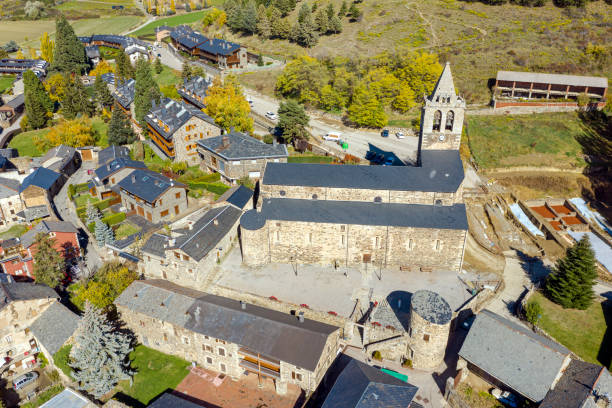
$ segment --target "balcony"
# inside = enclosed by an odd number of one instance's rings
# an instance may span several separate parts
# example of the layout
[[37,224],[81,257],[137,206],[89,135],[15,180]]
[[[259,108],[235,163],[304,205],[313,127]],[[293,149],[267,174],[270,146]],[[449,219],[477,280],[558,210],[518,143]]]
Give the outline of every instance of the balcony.
[[240,348],[237,353],[243,357],[248,357],[253,360],[258,360],[264,364],[280,369],[280,361],[255,353],[249,350],[244,348]]
[[256,364],[246,360],[240,360],[239,366],[250,372],[256,373],[272,378],[276,379],[280,379],[280,373],[260,366]]

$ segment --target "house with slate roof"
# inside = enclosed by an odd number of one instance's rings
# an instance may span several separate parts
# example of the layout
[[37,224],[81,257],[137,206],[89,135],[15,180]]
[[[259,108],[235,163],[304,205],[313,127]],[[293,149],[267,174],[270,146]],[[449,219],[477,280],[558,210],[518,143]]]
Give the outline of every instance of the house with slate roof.
[[248,61],[247,49],[239,44],[228,41],[223,39],[209,38],[196,31],[194,31],[188,26],[183,25],[174,28],[170,34],[171,41],[175,48],[179,50],[208,61],[218,65],[221,69],[230,68],[246,68]]
[[212,118],[193,106],[185,103],[172,100],[164,97],[159,104],[154,103],[152,108],[145,117],[148,133],[152,141],[169,159],[180,162],[185,162],[190,166],[199,164],[200,158],[196,146],[197,141],[206,138],[217,136],[221,134],[221,129]]
[[44,353],[48,361],[53,362],[53,357],[66,343],[70,343],[80,321],[80,317],[59,302],[53,302],[49,307],[45,309],[35,321],[31,324],[29,328],[37,342],[40,351]]
[[6,128],[9,127],[24,110],[25,106],[25,94],[22,93],[11,99],[0,106],[0,127]]
[[19,217],[18,214],[24,209],[23,204],[19,193],[20,185],[19,181],[12,179],[0,177],[0,226],[7,226],[19,221]]
[[[148,278],[162,278],[178,284],[196,288],[203,287],[208,275],[223,255],[227,254],[238,237],[238,226],[240,217],[243,212],[243,208],[250,199],[253,193],[249,188],[244,188],[227,197],[227,201],[207,211],[200,210],[175,223],[170,238],[166,235],[154,234],[144,244],[141,250],[144,265],[143,272]],[[234,201],[238,206],[229,203]]]
[[28,70],[32,70],[39,78],[46,76],[49,65],[47,61],[43,60],[21,59],[7,58],[5,59],[0,59],[0,73],[5,74],[21,74]]
[[38,343],[30,329],[32,325],[48,308],[59,300],[57,293],[46,285],[22,282],[14,282],[12,283],[0,283],[0,374],[9,369],[18,373],[28,370],[35,364],[37,355],[40,351]]
[[44,167],[38,167],[25,178],[22,182],[19,191],[20,196],[25,206],[30,207],[45,206],[49,208],[53,197],[58,193],[62,186],[64,181],[61,174]]
[[289,155],[285,144],[267,144],[241,132],[233,131],[227,134],[197,141],[198,151],[202,159],[201,166],[212,172],[217,172],[221,175],[221,179],[228,184],[234,184],[237,180],[247,177],[255,181],[259,180],[268,162],[277,163],[286,163]]
[[138,125],[134,118],[134,108],[135,86],[135,79],[127,79],[127,80],[116,84],[115,89],[112,93],[113,97],[119,106],[124,112],[127,116],[131,118],[132,122],[138,126]]
[[555,390],[571,363],[570,351],[564,347],[488,310],[483,310],[476,317],[460,350],[457,369],[462,380],[472,373],[497,388],[509,391],[534,403],[539,403],[546,398],[550,390]]
[[97,168],[94,172],[94,176],[89,183],[89,190],[91,195],[97,197],[101,200],[113,197],[120,198],[120,190],[117,184],[131,173],[133,170],[138,169],[146,170],[147,168],[143,162],[131,160],[128,155],[127,157],[121,156],[108,161]]
[[133,213],[145,218],[149,221],[156,224],[162,222],[166,222],[179,217],[186,210],[188,205],[187,198],[187,187],[183,184],[175,181],[161,174],[145,169],[137,169],[132,171],[129,175],[118,182],[122,204],[126,208],[128,212]]
[[315,390],[326,371],[335,358],[339,342],[339,328],[334,326],[306,318],[301,314],[297,316],[198,291],[163,280],[134,281],[115,301],[120,317],[136,335],[142,344],[160,351],[180,357],[214,371],[223,373],[237,379],[248,373],[259,377],[262,382],[267,381],[273,382],[279,395],[286,393],[288,384],[294,384],[308,392]]
[[96,66],[100,61],[100,51],[98,46],[97,45],[93,45],[91,46],[86,46],[85,49],[86,55],[89,61],[92,66]]
[[101,166],[116,158],[123,158],[130,159],[130,150],[125,146],[112,145],[102,150],[98,154],[97,160],[98,162],[98,166]]
[[60,145],[50,149],[42,158],[40,162],[41,166],[61,174],[66,181],[80,166],[81,162],[81,158],[75,148],[67,145]]
[[[243,263],[252,267],[272,263],[290,263],[332,265],[365,268],[370,264],[379,268],[395,268],[426,271],[436,270],[461,271],[468,226],[463,194],[464,171],[454,132],[462,127],[463,105],[447,95],[455,91],[448,64],[429,99],[441,104],[448,100],[448,106],[425,104],[422,123],[429,123],[440,109],[455,118],[443,139],[454,143],[420,144],[418,166],[374,166],[282,163],[266,162],[259,185],[259,195],[256,209],[247,211],[240,219]],[[429,132],[422,132],[422,137],[429,136]]]
[[177,86],[178,94],[182,97],[183,101],[192,105],[199,109],[205,109],[204,99],[207,95],[208,88],[212,85],[212,81],[199,76],[194,76],[184,80],[182,85]]
[[232,187],[224,193],[213,203],[213,207],[217,207],[226,205],[230,204],[244,211],[248,210],[253,208],[253,200],[254,192],[250,189],[241,184]]

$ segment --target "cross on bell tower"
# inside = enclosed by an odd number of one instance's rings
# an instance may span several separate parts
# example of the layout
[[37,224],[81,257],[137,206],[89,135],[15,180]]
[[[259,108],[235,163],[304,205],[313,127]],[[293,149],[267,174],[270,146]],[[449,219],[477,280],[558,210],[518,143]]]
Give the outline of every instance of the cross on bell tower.
[[464,113],[466,105],[464,99],[456,94],[450,67],[450,63],[447,62],[431,95],[425,97],[425,103],[422,109],[421,120],[421,128],[419,144],[419,154],[422,149],[429,150],[458,150],[460,145]]

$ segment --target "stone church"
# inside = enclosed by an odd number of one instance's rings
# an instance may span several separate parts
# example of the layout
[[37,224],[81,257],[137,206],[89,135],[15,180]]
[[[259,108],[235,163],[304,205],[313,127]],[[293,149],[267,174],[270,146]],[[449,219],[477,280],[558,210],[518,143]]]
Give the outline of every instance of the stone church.
[[261,180],[259,198],[255,209],[249,210],[241,217],[240,224],[243,262],[251,267],[271,263],[318,264],[332,266],[399,268],[403,270],[448,270],[457,271],[461,269],[468,226],[465,207],[462,198],[464,171],[459,152],[465,105],[464,100],[456,95],[450,65],[446,64],[432,94],[426,98],[422,114],[417,166],[369,166],[279,163],[268,163]]

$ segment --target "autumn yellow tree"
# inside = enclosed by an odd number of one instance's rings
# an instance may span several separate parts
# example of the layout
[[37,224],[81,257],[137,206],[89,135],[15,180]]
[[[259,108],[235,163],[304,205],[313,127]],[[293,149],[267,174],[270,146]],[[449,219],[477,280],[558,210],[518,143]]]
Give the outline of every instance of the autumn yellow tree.
[[206,108],[203,110],[214,119],[216,123],[227,131],[232,127],[241,132],[251,132],[253,129],[253,119],[249,117],[250,110],[250,106],[243,94],[242,89],[236,77],[229,75],[222,84],[220,79],[216,78],[208,91],[208,94],[204,101]]
[[46,80],[44,84],[45,88],[48,93],[51,100],[55,102],[60,102],[64,98],[64,94],[67,83],[66,82],[66,78],[63,74],[57,73],[52,75]]
[[51,40],[47,32],[44,33],[40,40],[40,45],[41,55],[44,60],[50,63],[53,62],[54,46],[54,41]]
[[29,55],[31,59],[38,59],[38,55],[36,49],[32,48],[34,47],[29,47]]
[[25,59],[23,52],[21,49],[19,49],[16,54],[16,59]]
[[101,60],[96,66],[95,68],[90,71],[89,75],[92,76],[96,76],[104,74],[111,72],[114,72],[114,68],[105,60]]
[[84,117],[80,117],[70,120],[63,120],[55,126],[51,128],[50,132],[45,136],[40,136],[35,139],[35,143],[40,150],[45,151],[52,147],[62,144],[74,147],[93,146],[96,142],[96,133],[92,126],[91,119]]
[[170,0],[170,8],[172,12],[176,12],[175,3],[175,1],[174,0]]

